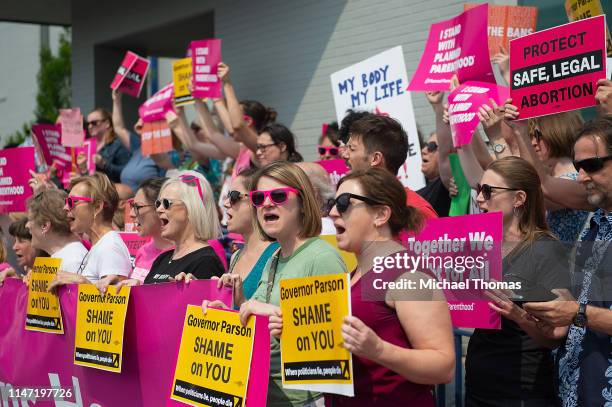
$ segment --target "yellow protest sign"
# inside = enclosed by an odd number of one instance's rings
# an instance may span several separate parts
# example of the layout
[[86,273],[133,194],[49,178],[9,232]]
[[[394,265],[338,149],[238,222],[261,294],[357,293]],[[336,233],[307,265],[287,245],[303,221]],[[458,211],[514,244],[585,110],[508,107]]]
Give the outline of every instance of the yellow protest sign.
[[[565,5],[566,13],[570,22],[576,21],[605,14],[602,7],[600,0],[566,0]],[[606,47],[608,56],[612,56],[612,40],[608,26],[606,25]]]
[[348,270],[354,270],[357,265],[357,261],[356,257],[353,253],[342,250],[338,248],[336,235],[321,235],[320,237],[328,243],[337,249],[341,256]]
[[255,332],[255,318],[250,318],[246,327],[241,325],[238,313],[209,308],[205,316],[200,306],[188,305],[185,318],[173,383],[171,398],[195,406],[209,406],[242,407],[246,405],[246,399]]
[[185,105],[193,103],[193,98],[189,90],[189,85],[192,75],[192,65],[191,58],[185,58],[177,60],[173,64],[173,75],[174,97],[174,101],[177,106]]
[[56,258],[47,258],[37,257],[32,268],[31,280],[29,286],[28,304],[25,325],[26,330],[63,334],[64,333],[59,300],[56,294],[48,292],[47,288],[49,284],[55,277],[60,267],[62,259]]
[[74,364],[120,373],[121,371],[125,320],[129,301],[130,287],[122,287],[118,294],[114,286],[109,286],[106,293],[102,296],[96,287],[90,284],[79,284],[75,336]]
[[353,379],[351,354],[342,345],[341,329],[344,317],[351,314],[349,274],[339,274],[280,280],[280,305],[283,317],[283,326],[281,340],[281,369],[283,376],[283,388],[319,391],[353,396]]

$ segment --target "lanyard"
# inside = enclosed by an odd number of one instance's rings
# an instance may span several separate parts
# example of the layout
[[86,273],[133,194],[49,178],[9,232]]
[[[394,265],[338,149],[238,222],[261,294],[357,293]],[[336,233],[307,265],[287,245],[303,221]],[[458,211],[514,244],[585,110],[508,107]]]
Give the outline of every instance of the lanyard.
[[280,256],[280,250],[279,248],[275,256],[274,254],[268,276],[267,288],[266,295],[266,303],[270,303],[270,299],[274,283],[275,277],[277,270],[278,263]]

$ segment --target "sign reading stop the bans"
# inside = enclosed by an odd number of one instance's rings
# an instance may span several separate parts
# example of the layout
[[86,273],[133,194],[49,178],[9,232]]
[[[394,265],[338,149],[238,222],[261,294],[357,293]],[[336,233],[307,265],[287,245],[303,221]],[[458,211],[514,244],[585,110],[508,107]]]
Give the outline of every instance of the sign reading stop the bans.
[[243,327],[240,322],[239,314],[235,312],[211,309],[204,315],[201,307],[188,304],[171,394],[171,399],[195,406],[209,406],[240,407],[245,406],[255,334],[255,317],[249,318],[247,325]]
[[116,287],[110,286],[105,294],[101,295],[97,288],[90,284],[80,284],[78,296],[75,339],[74,364],[120,373],[121,371],[125,320],[129,299],[130,287],[124,287],[116,294]]
[[62,259],[56,258],[47,258],[37,257],[32,268],[31,280],[29,286],[28,306],[27,311],[25,325],[26,330],[63,334],[64,333],[60,307],[58,297],[53,293],[48,292],[47,288],[49,284],[55,277],[60,267]]
[[280,280],[281,309],[283,317],[283,327],[281,341],[281,369],[283,376],[283,388],[309,390],[354,396],[351,353],[342,346],[341,329],[344,317],[351,314],[349,274],[339,274]]

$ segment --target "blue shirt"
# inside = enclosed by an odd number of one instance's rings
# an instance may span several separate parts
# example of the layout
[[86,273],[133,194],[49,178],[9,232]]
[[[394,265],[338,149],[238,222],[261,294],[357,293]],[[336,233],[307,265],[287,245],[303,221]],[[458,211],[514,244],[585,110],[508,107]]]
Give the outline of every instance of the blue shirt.
[[[576,326],[571,324],[565,342],[560,348],[557,356],[558,380],[558,391],[561,403],[565,407],[592,406],[612,407],[612,337],[602,332]],[[612,213],[608,214],[599,208],[593,215],[590,221],[590,227],[581,234],[577,257],[576,288],[574,294],[580,303],[586,303],[593,306],[612,310],[612,237]]]
[[150,157],[143,156],[141,150],[141,139],[139,135],[130,132],[130,146],[132,153],[131,157],[121,172],[121,183],[128,185],[134,192],[136,192],[141,182],[154,177],[161,177],[165,175],[165,170],[158,167]]
[[96,166],[96,170],[103,172],[107,175],[112,182],[116,183],[120,182],[120,174],[130,159],[130,152],[126,149],[118,138],[115,138],[112,142],[105,144],[97,153],[104,159],[104,165],[101,167]]

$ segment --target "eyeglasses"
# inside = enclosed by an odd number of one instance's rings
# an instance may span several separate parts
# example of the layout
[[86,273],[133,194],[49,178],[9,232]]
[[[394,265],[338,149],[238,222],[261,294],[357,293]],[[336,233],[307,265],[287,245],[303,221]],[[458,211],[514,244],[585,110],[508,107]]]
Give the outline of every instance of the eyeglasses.
[[97,126],[101,123],[107,120],[105,119],[98,119],[100,120],[96,120],[88,121],[87,124],[88,127],[93,126]]
[[274,146],[278,143],[272,143],[270,144],[257,144],[256,147],[256,151],[260,150],[263,152],[265,152],[266,149],[272,146]]
[[438,146],[436,142],[432,141],[430,142],[429,142],[424,146],[427,150],[427,151],[431,153],[431,152],[435,152],[438,148]]
[[71,210],[75,207],[77,202],[80,201],[88,202],[92,202],[93,200],[92,198],[79,196],[70,196],[70,195],[65,198],[65,203],[67,207]]
[[282,188],[278,188],[270,190],[259,190],[251,191],[249,194],[251,202],[255,207],[262,207],[267,197],[271,200],[271,202],[277,205],[282,205],[288,201],[288,196],[290,192],[297,194],[299,194],[299,190],[289,187]]
[[171,200],[164,198],[162,199],[157,199],[155,202],[155,208],[158,209],[161,205],[164,209],[165,210],[169,210],[171,206],[177,203],[181,203],[183,201],[175,200]]
[[151,207],[156,206],[153,204],[139,205],[135,203],[133,199],[130,199],[128,202],[131,208],[132,208],[138,217],[139,213],[139,210],[142,208],[147,207]]
[[333,156],[337,156],[339,152],[339,150],[337,147],[331,146],[318,146],[318,153],[321,155],[326,155],[329,151],[329,154]]
[[232,206],[242,199],[248,195],[235,190],[231,190],[233,191],[229,191],[226,198],[229,200],[231,206]]
[[604,166],[605,161],[612,160],[612,155],[604,157],[593,157],[573,162],[574,166],[578,172],[582,169],[586,172],[589,173],[600,171]]
[[503,187],[492,186],[487,184],[477,184],[477,194],[478,194],[482,193],[483,197],[486,201],[491,199],[492,191],[495,189],[511,191],[517,191],[518,189],[509,188]]
[[331,211],[335,205],[340,214],[341,214],[347,211],[350,204],[350,199],[353,198],[364,202],[369,205],[382,205],[384,204],[371,198],[350,193],[344,193],[334,198],[329,199],[327,206],[328,211]]
[[193,175],[187,174],[185,174],[178,177],[184,183],[191,186],[196,186],[201,200],[203,200],[203,192],[199,178]]

